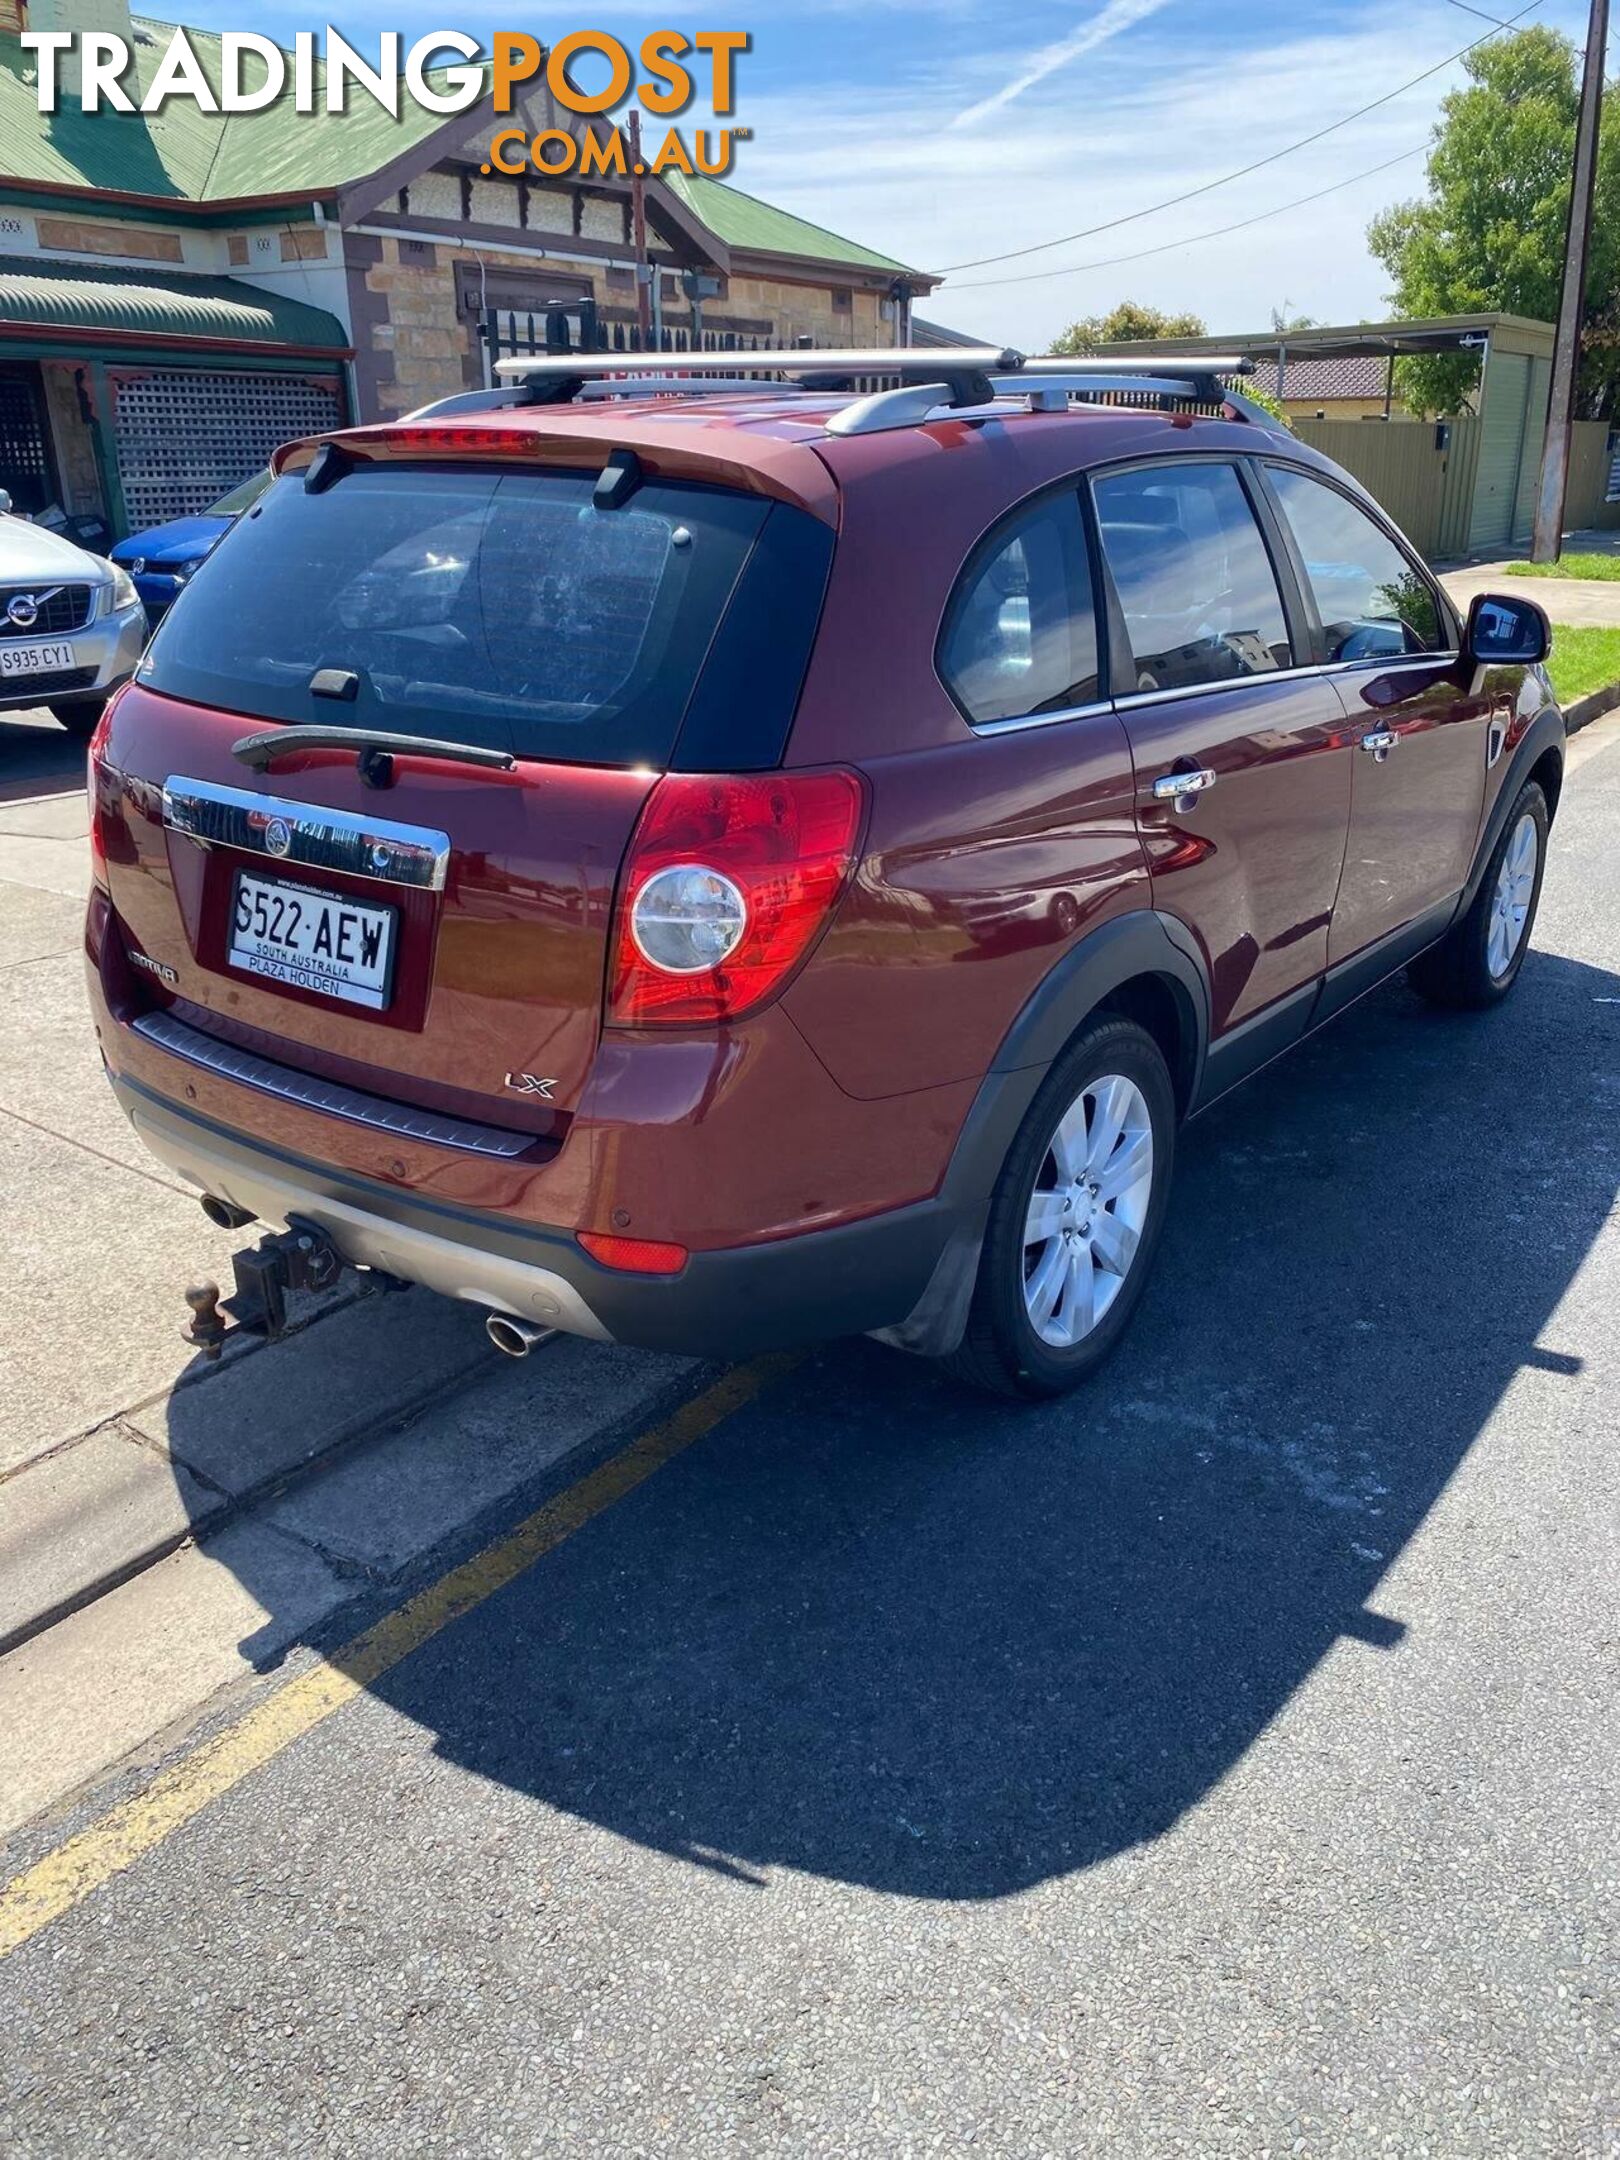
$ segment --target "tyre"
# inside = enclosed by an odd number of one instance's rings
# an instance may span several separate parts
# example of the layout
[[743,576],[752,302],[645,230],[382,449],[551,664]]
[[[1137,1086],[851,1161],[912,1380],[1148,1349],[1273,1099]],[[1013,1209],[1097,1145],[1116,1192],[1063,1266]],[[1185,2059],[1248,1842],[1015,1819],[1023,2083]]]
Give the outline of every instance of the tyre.
[[1467,911],[1440,942],[1409,965],[1408,978],[1413,988],[1433,1003],[1455,1009],[1484,1009],[1501,1001],[1514,985],[1528,949],[1541,889],[1549,824],[1547,803],[1539,784],[1529,781],[1519,793],[1486,866],[1479,890]]
[[1054,1065],[1023,1121],[996,1181],[964,1341],[945,1361],[954,1375],[975,1388],[1032,1401],[1064,1394],[1096,1371],[1122,1338],[1148,1276],[1166,1208],[1174,1160],[1176,1109],[1170,1073],[1159,1047],[1145,1029],[1124,1018],[1101,1017],[1084,1028]]
[[53,702],[48,708],[53,716],[68,734],[77,740],[88,740],[105,709],[106,699]]

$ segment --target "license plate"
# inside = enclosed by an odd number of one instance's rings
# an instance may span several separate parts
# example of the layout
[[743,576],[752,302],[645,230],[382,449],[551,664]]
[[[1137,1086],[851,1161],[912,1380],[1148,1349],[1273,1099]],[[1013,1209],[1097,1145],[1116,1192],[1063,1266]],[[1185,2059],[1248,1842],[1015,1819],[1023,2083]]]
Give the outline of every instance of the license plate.
[[342,896],[300,885],[239,873],[236,880],[228,955],[231,965],[276,982],[380,1010],[388,1000],[397,911],[393,908],[362,905]]
[[15,644],[0,642],[0,680],[15,676],[71,670],[76,665],[73,645],[67,642],[40,644]]

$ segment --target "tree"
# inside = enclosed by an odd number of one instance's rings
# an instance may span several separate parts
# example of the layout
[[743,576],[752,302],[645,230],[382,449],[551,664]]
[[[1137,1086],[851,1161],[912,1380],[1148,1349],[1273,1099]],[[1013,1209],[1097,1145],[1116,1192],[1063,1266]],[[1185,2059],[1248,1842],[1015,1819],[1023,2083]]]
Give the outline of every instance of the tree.
[[1291,304],[1286,298],[1279,309],[1275,307],[1271,310],[1271,327],[1276,334],[1281,335],[1316,327],[1316,319],[1308,314],[1289,315],[1288,311]]
[[1076,356],[1094,353],[1100,345],[1163,339],[1201,338],[1207,334],[1205,322],[1191,313],[1171,315],[1149,305],[1123,300],[1104,316],[1078,319],[1051,344],[1053,354]]
[[[1579,95],[1579,54],[1570,40],[1546,27],[1534,27],[1482,46],[1467,57],[1468,85],[1445,98],[1427,164],[1428,196],[1396,205],[1371,223],[1368,246],[1391,273],[1395,312],[1410,317],[1501,311],[1551,322],[1558,306]],[[1586,417],[1610,418],[1620,390],[1620,109],[1606,98],[1600,144],[1577,410]],[[1442,354],[1405,357],[1398,365],[1400,395],[1420,415],[1457,411],[1478,378],[1477,354]]]

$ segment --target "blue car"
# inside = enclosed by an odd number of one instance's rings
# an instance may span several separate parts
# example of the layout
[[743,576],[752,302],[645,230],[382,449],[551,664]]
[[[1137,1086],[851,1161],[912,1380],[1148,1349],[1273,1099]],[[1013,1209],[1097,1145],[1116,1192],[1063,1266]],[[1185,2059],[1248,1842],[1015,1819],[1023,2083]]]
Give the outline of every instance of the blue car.
[[269,485],[271,475],[266,469],[247,480],[203,513],[175,519],[129,536],[111,550],[110,559],[130,574],[145,608],[149,627],[155,628],[186,583],[239,516],[249,509]]

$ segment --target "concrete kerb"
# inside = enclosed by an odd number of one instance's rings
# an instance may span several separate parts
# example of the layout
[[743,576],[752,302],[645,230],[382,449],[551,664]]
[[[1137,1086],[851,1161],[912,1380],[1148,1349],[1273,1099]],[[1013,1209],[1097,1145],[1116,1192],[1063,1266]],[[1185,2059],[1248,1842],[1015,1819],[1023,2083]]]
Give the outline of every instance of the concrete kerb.
[[362,1288],[315,1308],[281,1345],[243,1341],[231,1357],[97,1423],[10,1472],[0,1483],[0,1656],[151,1567],[202,1533],[212,1534],[489,1371],[495,1359],[482,1330],[482,1315],[420,1291],[383,1300]]

